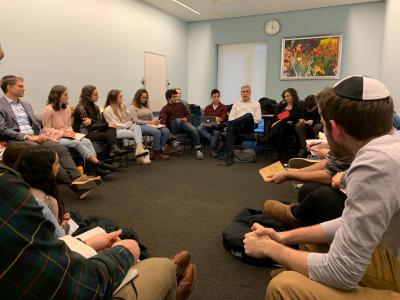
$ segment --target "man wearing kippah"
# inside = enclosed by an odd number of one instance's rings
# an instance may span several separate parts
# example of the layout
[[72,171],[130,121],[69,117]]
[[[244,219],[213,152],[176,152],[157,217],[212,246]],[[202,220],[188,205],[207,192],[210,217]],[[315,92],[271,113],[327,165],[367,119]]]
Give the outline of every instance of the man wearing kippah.
[[[400,186],[397,181],[400,170],[400,133],[392,128],[393,101],[386,86],[377,80],[363,76],[350,76],[337,83],[333,88],[327,88],[318,94],[318,104],[330,148],[336,156],[354,155],[355,158],[346,176],[346,188],[347,198],[342,216],[337,219],[316,225],[279,233],[255,223],[250,233],[246,234],[244,242],[246,254],[256,257],[269,257],[286,267],[289,271],[282,272],[270,282],[266,295],[266,299],[380,299],[400,299],[400,240],[398,232],[400,225]],[[330,246],[328,253],[317,253],[317,244],[329,244]],[[300,249],[312,252],[294,250],[285,245],[300,244]]]

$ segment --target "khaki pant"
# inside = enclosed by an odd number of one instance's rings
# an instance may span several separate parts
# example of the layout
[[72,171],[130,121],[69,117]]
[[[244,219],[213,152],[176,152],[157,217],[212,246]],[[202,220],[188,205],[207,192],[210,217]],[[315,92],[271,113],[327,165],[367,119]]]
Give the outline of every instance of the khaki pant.
[[330,287],[312,280],[305,276],[297,272],[291,271],[284,272],[272,279],[268,286],[266,296],[266,300],[285,299],[304,299],[311,300],[318,299],[341,300],[347,299],[362,300],[391,300],[400,299],[400,264],[385,248],[378,246],[373,255],[369,266],[366,273],[362,279],[359,287],[349,292]]
[[176,271],[175,266],[168,258],[151,258],[142,261],[135,265],[135,267],[138,271],[138,276],[133,281],[137,292],[137,296],[131,284],[130,283],[125,286],[115,294],[114,298],[121,299],[144,300],[175,300],[176,296]]

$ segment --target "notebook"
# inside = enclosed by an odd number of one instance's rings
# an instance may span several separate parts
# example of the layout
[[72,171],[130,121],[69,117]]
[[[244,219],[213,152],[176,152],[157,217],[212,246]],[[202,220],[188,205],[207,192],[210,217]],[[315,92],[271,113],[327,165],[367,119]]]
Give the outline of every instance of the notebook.
[[262,176],[264,180],[268,179],[268,177],[269,175],[281,172],[285,172],[286,171],[284,167],[280,161],[278,161],[274,163],[263,168],[259,170],[260,175]]
[[200,125],[205,126],[212,126],[217,124],[216,121],[216,117],[214,116],[201,116],[200,123]]

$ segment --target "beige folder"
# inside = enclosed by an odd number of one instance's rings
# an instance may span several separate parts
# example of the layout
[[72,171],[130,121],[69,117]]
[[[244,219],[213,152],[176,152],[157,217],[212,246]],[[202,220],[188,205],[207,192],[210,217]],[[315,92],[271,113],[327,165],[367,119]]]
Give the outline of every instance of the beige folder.
[[269,175],[281,172],[285,172],[286,171],[281,162],[279,161],[276,162],[261,169],[259,171],[260,174],[263,178],[265,180],[267,179]]

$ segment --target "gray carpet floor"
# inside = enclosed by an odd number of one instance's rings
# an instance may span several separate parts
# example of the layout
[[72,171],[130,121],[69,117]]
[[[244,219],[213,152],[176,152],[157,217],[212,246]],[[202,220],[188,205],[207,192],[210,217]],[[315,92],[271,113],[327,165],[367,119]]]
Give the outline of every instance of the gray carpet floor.
[[267,199],[276,199],[294,201],[297,194],[290,182],[279,185],[268,185],[263,182],[257,170],[269,163],[261,155],[255,164],[236,163],[230,167],[217,166],[221,161],[206,156],[202,161],[195,160],[189,152],[182,156],[173,158],[168,161],[155,161],[151,166],[140,166],[131,161],[129,167],[120,169],[103,179],[103,183],[84,200],[77,200],[69,189],[62,189],[62,197],[67,207],[79,209],[84,217],[91,213],[107,217],[120,226],[130,226],[136,230],[142,243],[149,248],[151,256],[169,257],[181,249],[188,249],[192,254],[192,261],[197,267],[197,280],[190,300],[209,299],[263,299],[269,278],[270,269],[248,265],[233,256],[223,248],[221,232],[238,212],[244,208],[249,207],[262,210],[263,202]]

